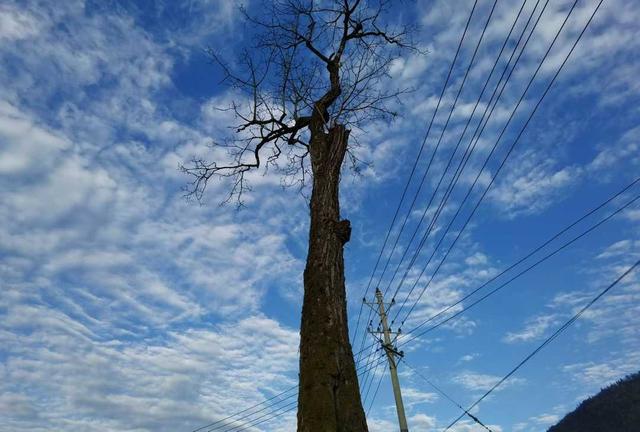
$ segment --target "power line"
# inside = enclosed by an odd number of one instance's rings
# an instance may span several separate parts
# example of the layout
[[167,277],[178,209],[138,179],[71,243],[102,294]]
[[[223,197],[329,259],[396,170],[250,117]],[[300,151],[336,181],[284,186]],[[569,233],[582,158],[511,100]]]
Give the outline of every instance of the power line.
[[[275,419],[297,408],[297,400],[289,403],[284,406],[278,408],[274,411],[262,415],[256,418],[252,419],[247,423],[235,426],[222,432],[237,432],[244,431],[251,427],[259,425]],[[377,359],[374,364],[370,366],[369,370],[377,367],[384,362],[384,355],[380,355]],[[229,425],[222,425],[222,426],[208,430],[207,432],[215,431],[227,426]],[[285,398],[285,400],[298,395],[297,392]],[[257,411],[250,415],[253,415],[264,410]],[[232,420],[235,422],[239,421],[240,419]]]
[[[262,423],[267,420],[262,421],[258,421],[272,415],[279,410],[289,407],[293,404],[297,404],[297,399],[289,402],[283,406],[276,406],[292,398],[297,397],[297,392],[296,392],[279,401],[269,405],[259,410],[236,419],[229,419],[226,423],[207,429],[206,432],[220,431],[223,432],[230,432],[236,430],[241,430],[246,427],[251,425],[255,422]],[[255,418],[252,417],[268,409],[269,411]],[[241,424],[234,425],[231,423],[239,423]],[[247,421],[240,422],[245,419]]]
[[[407,334],[412,334],[417,330],[465,301],[488,285],[519,265],[543,249],[572,228],[589,217],[626,192],[640,181],[639,177],[632,182],[600,204],[565,227],[521,258],[467,294],[459,300],[451,304],[410,330]],[[640,196],[632,200],[598,223],[571,240],[565,243],[549,254],[538,261],[527,269],[503,284],[491,293],[497,292],[497,291],[555,254],[589,233],[602,224],[626,208],[640,197]],[[455,315],[448,318],[450,320],[472,307],[469,305]],[[428,331],[431,331],[437,327],[431,327]],[[443,322],[437,326],[444,324]]]
[[[297,396],[297,392],[294,393],[280,400],[274,401],[274,399],[284,395],[292,390],[296,390],[299,385],[295,385],[287,389],[260,402],[226,417],[203,426],[191,431],[194,432],[199,432],[207,429],[207,432],[216,431],[229,426],[228,424],[220,424],[226,421],[238,422],[275,406],[293,397]],[[375,359],[360,367],[356,370],[362,370],[361,374],[381,363],[382,355],[378,357],[378,362]],[[267,406],[253,412],[249,413],[248,412],[260,406],[267,404]],[[234,418],[242,414],[246,414],[241,417],[234,419]],[[375,349],[374,353],[381,350],[381,348]]]
[[[402,195],[404,197],[417,165],[419,157],[422,153],[429,135],[435,118],[439,109],[441,102],[446,90],[466,35],[477,5],[478,0],[475,0],[471,11],[467,20],[453,59],[439,97],[437,104],[422,142],[421,147]],[[396,243],[401,235],[409,215],[414,206],[421,187],[424,181],[422,181],[414,197],[400,230]],[[368,283],[363,300],[364,301],[369,290],[380,258],[383,252],[384,245],[380,252],[376,265]],[[424,174],[423,179],[427,175],[436,152],[438,148],[435,148],[432,156]],[[392,223],[387,234],[386,239],[389,236],[396,218],[398,212],[402,203],[401,199]],[[366,332],[363,331],[360,346],[362,351],[366,338]],[[356,332],[359,326],[361,312],[363,306],[361,306],[356,326]],[[371,318],[372,311],[369,309],[365,322],[368,322]],[[360,362],[360,356],[357,356],[356,364]]]
[[[198,428],[191,431],[193,432],[198,432],[211,427],[219,424],[227,420],[229,420],[239,415],[258,407],[271,401],[297,388],[299,386],[295,385],[271,397],[260,402],[245,409],[228,416],[219,420],[213,422]],[[253,414],[250,414],[241,418],[242,419]],[[257,411],[259,412],[263,410]]]
[[[577,320],[588,309],[611,290],[616,285],[639,265],[640,265],[640,260],[638,260],[613,282],[597,295],[577,313],[558,329],[533,351],[527,356],[477,400],[467,408],[467,411],[471,410],[508,379],[533,357],[547,345],[557,338],[557,337]],[[465,415],[463,414],[454,420],[445,430],[446,432],[454,425]],[[603,2],[601,1],[598,7]]]
[[[465,167],[467,162],[470,159],[465,159],[468,153],[469,158],[471,154],[469,151],[470,147],[472,152],[479,139],[478,132],[493,101],[505,75],[509,68],[516,52],[538,7],[540,0],[537,0],[526,23],[525,24],[512,52],[494,89],[488,103],[465,152],[447,189],[447,194],[452,190],[452,182],[455,187],[454,178],[456,183]],[[549,2],[549,0],[547,0],[532,28],[527,38],[521,48],[520,53],[516,59],[507,77],[495,103],[492,108],[480,133],[481,134],[492,115],[495,108],[502,95],[502,93],[521,57],[545,9]],[[395,292],[393,298],[397,294],[408,273],[408,272],[413,265],[431,230],[436,219],[433,219],[427,231],[423,237],[413,257],[409,266],[405,272]],[[403,259],[401,260],[396,267],[394,274],[389,284],[390,285],[395,277]],[[446,201],[445,196],[438,209],[438,214]],[[491,78],[491,72],[484,86],[486,88]],[[498,63],[501,56],[499,54],[494,65]],[[484,92],[484,88],[480,95],[477,104],[479,102]],[[507,43],[511,33],[505,38],[505,44]],[[464,133],[459,140],[461,141],[464,135]],[[395,316],[391,323],[394,324]],[[405,254],[408,250],[408,246],[405,252]],[[473,139],[477,137],[476,141]],[[396,301],[393,299],[392,303]],[[364,346],[364,339],[362,344]],[[501,49],[501,54],[503,50]]]
[[[365,299],[370,287],[389,237],[398,215],[403,201],[416,169],[420,158],[423,152],[434,120],[449,82],[452,72],[462,46],[471,20],[479,0],[475,0],[471,11],[468,18],[462,35],[452,62],[431,120],[415,161],[413,165],[406,183],[400,200],[396,209],[379,254],[365,291]],[[353,341],[355,342],[357,333],[359,326],[362,309],[362,304],[359,312]],[[411,207],[412,208],[415,201],[415,197]],[[370,319],[370,312],[367,321]],[[411,209],[407,212],[410,213]]]
[[[375,351],[374,351],[377,344],[373,343],[368,347],[370,352],[366,356],[365,358],[366,360],[364,364],[368,364],[368,362],[370,362],[373,355]],[[366,374],[360,382],[360,391],[362,395],[363,393],[364,395],[367,384],[369,376],[367,375]]]
[[[434,326],[427,329],[419,334],[413,336],[408,340],[401,342],[398,346],[404,345],[425,334],[435,329],[454,318],[465,312],[495,293],[511,282],[563,249],[594,230],[598,227],[623,211],[636,201],[640,200],[640,194],[617,209],[612,213],[593,225],[583,232],[562,245],[558,248],[519,273],[483,297],[452,316]],[[619,196],[640,181],[640,177],[627,186],[610,198],[565,228],[551,238],[552,239],[556,238],[561,234],[565,232],[572,227]],[[410,332],[412,332],[426,323],[423,323]],[[534,250],[542,249],[540,246]],[[428,320],[427,321],[433,320],[433,317]],[[549,244],[549,241],[544,243]]]
[[[395,269],[391,278],[384,291],[385,297],[394,280],[400,267],[406,256],[415,237],[418,232],[427,213],[453,160],[466,130],[466,126],[461,138],[456,145],[442,174],[435,189],[433,190],[427,205],[420,218]],[[486,31],[497,4],[497,0],[494,2],[483,29],[480,37],[476,45],[471,59],[455,98],[448,116],[437,143],[436,148],[439,146],[443,137],[456,106],[460,95],[465,84]],[[525,5],[528,0],[524,0],[521,6],[510,30],[492,68],[468,121],[467,126],[471,120],[498,62]],[[392,256],[400,236],[399,235],[387,260],[387,266]],[[423,183],[426,176],[423,176]],[[382,275],[380,281],[382,281]]]
[[[409,266],[405,271],[401,280],[395,292],[398,293],[408,274],[436,223],[445,205],[458,182],[477,144],[492,116],[512,75],[516,68],[550,0],[546,1],[518,54],[512,66],[511,62],[526,31],[529,23],[537,8],[539,1],[535,5],[527,23],[523,29],[510,57],[495,88],[462,158],[459,162],[456,172],[453,176],[434,216]],[[398,316],[400,311],[404,306],[430,263],[449,230],[467,201],[481,174],[499,143],[498,138],[474,181],[434,249],[422,270],[393,319],[392,323]],[[505,127],[505,130],[517,109],[517,106]],[[508,70],[509,72],[504,82],[501,82]],[[466,224],[459,233],[465,230]],[[494,101],[497,92],[497,97]]]
[[522,258],[474,290],[458,301],[448,306],[419,324],[401,337],[406,336],[411,336],[409,339],[399,342],[398,347],[403,346],[417,339],[451,321],[496,293],[511,283],[580,239],[584,237],[629,207],[634,203],[640,199],[640,195],[638,195],[616,209],[610,214],[553,250],[477,300],[443,320],[416,334],[416,331],[454,307],[460,304],[483,288],[535,254],[561,235],[621,195],[639,182],[640,182],[640,177],[629,184],[602,203],[554,235],[548,240],[539,246]]
[[477,416],[475,416],[465,409],[457,402],[429,379],[421,373],[415,368],[410,365],[404,358],[400,358],[402,362],[427,383],[440,394],[461,410],[463,411],[463,416],[466,415],[476,423],[488,431],[493,432],[490,428],[483,423]]
[[[444,135],[446,131],[470,72],[472,69],[479,49],[484,39],[485,34],[495,10],[498,0],[494,0],[493,4],[485,22],[480,36],[475,46],[475,48],[453,102],[446,120],[436,144],[427,168],[422,178],[418,189],[414,197],[411,207],[407,213],[404,220],[403,225],[407,222],[414,204],[424,183],[437,151],[441,144]],[[376,288],[378,289],[392,256],[398,243],[402,229],[401,230],[392,249],[387,258],[386,263]],[[429,203],[423,213],[423,215],[414,232],[409,243],[410,246],[419,228],[421,223],[429,208],[438,189],[437,187],[431,195]],[[443,172],[439,182],[438,187],[442,181],[448,169],[449,165],[447,165]],[[450,159],[451,161],[457,150],[457,146],[454,150]],[[390,283],[384,291],[385,297],[390,286]]]
[[513,281],[556,254],[568,246],[591,232],[640,199],[640,195],[638,195],[623,206],[585,231],[578,235],[543,257],[508,280],[480,298],[444,320],[415,335],[406,341],[402,342],[403,345],[427,333],[432,331],[448,322],[477,305],[500,290]]
[[[413,266],[433,229],[438,218],[467,164],[478,142],[481,135],[492,116],[494,110],[501,98],[504,90],[523,53],[549,2],[547,0],[521,48],[520,52],[512,66],[511,63],[534,15],[540,2],[537,0],[519,36],[512,52],[497,82],[481,117],[457,167],[455,172],[450,181],[438,207],[419,243],[392,297],[395,298],[406,279],[410,270]],[[471,115],[468,119],[456,147],[461,143],[489,82],[510,36],[510,32],[505,41],[490,73],[477,100]],[[402,258],[396,268],[393,276],[389,284],[391,285],[402,263]],[[506,73],[511,66],[511,71],[503,82]],[[512,29],[518,21],[515,19]],[[493,103],[497,93],[499,95]]]
[[[378,339],[377,343],[371,344],[372,350],[370,354],[367,356],[367,360],[365,364],[365,369],[370,370],[367,366],[376,359],[375,353],[379,351],[380,347],[377,349],[373,349],[380,341]],[[363,378],[361,386],[361,393],[366,399],[366,393],[368,393],[367,385],[371,385],[369,378],[371,376],[367,373],[363,374]]]
[[[407,318],[414,309],[460,237],[471,219],[475,213],[504,166],[510,155],[519,141],[541,104],[555,82],[588,26],[591,21],[591,18],[574,43],[558,69],[550,81],[542,95],[534,107],[527,120],[519,132],[487,186],[451,245],[436,268],[433,274],[408,312],[402,322],[406,321]],[[513,110],[507,122],[503,128],[496,142],[479,173],[476,178],[467,196],[475,185],[491,156],[505,132],[541,68],[573,11],[578,1],[579,0],[575,0],[572,6],[538,66]],[[457,216],[457,212],[448,227],[448,230]],[[445,238],[443,234],[441,241]],[[427,269],[425,265],[423,272]],[[407,296],[403,305],[409,297]],[[416,283],[420,280],[417,278]]]
[[358,354],[360,354],[368,349],[371,351],[364,360],[364,366],[362,363],[358,368],[358,370],[363,368],[366,370],[363,374],[362,380],[359,380],[360,384],[360,388],[361,396],[364,392],[369,378],[367,371],[372,370],[368,366],[376,359],[375,354],[382,349],[382,346],[379,346],[380,340],[378,339],[373,343],[362,349]]
[[275,419],[282,416],[287,413],[296,409],[297,407],[297,400],[277,409],[274,412],[265,414],[253,420],[248,424],[232,427],[231,429],[227,429],[222,432],[237,432],[244,431],[248,429]]
[[[366,401],[370,390],[373,383],[375,381],[376,373],[380,365],[384,363],[380,362],[379,362],[373,370],[372,374],[371,375],[372,377],[370,381],[369,380],[369,385],[366,390],[362,398],[362,403],[364,407],[366,405]],[[384,373],[384,369],[383,367],[383,371]],[[383,374],[381,374],[381,378]],[[376,388],[376,392],[377,394],[377,390]],[[373,403],[373,401],[370,402]]]
[[380,375],[375,391],[371,400],[368,408],[366,412],[367,417],[368,416],[371,410],[380,388],[383,379],[386,373],[386,369],[384,369],[382,373]]
[[[518,48],[527,29],[531,20],[535,14],[540,0],[537,1],[523,29],[511,55],[501,75],[491,96],[490,100],[474,133],[464,154],[462,159],[459,164],[453,179],[452,177],[452,183],[455,177],[457,183],[457,180],[462,173],[462,171],[460,171],[460,167],[467,153],[468,153],[474,138],[475,138],[479,128],[486,115],[489,108],[504,77]],[[408,273],[409,270],[413,265],[431,230],[433,226],[434,220],[432,220],[426,234],[422,238],[408,268],[407,269],[395,292],[393,298],[397,294]],[[486,88],[491,79],[491,77],[496,66],[499,61],[505,46],[507,44],[512,32],[514,26],[516,25],[518,18],[516,17],[511,30],[505,39],[505,40],[499,54],[494,63],[494,66],[491,71],[476,103],[476,108],[479,103]],[[549,1],[547,0],[534,25],[531,30],[529,36],[522,47],[520,54],[513,65],[511,72],[507,77],[507,78],[502,89],[503,90],[510,78],[512,73],[516,66],[521,56],[524,51],[533,31],[537,25],[544,10]],[[409,249],[410,244],[409,244],[394,271],[394,273],[385,291],[386,292],[395,278],[405,256]],[[496,105],[500,99],[502,95],[502,90],[496,100]],[[487,119],[487,123],[493,113],[493,109],[492,109]],[[467,123],[467,127],[475,111],[474,107],[474,111],[468,121]],[[421,221],[427,213],[428,207],[423,214]],[[524,2],[518,14],[519,16],[524,6]],[[459,141],[458,145],[462,140],[464,136],[464,132]],[[463,171],[466,164],[467,159],[462,167]],[[449,184],[448,190],[449,192],[451,185],[451,181]],[[414,232],[414,236],[417,231],[419,225]],[[455,157],[455,152],[451,155]],[[395,319],[390,322],[393,324]],[[477,140],[473,147],[475,148]],[[446,173],[446,170],[443,174],[443,177]],[[414,240],[412,235],[412,239],[410,242]],[[395,299],[391,301],[395,303]],[[364,346],[364,339],[362,344]],[[476,49],[480,46],[478,45]],[[471,64],[468,66],[471,67]],[[492,107],[495,108],[495,105]],[[456,178],[456,174],[458,177]],[[441,206],[443,205],[441,202]],[[465,129],[466,132],[466,126]]]

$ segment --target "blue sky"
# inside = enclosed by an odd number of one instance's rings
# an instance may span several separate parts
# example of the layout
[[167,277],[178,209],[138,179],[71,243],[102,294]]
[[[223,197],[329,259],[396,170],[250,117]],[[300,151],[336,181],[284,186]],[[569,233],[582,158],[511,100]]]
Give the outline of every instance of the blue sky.
[[[152,1],[3,1],[0,5],[0,306],[0,430],[113,431],[187,431],[282,391],[296,383],[298,332],[308,213],[304,197],[292,188],[283,190],[277,174],[253,173],[245,210],[219,205],[229,187],[223,182],[212,182],[201,205],[184,200],[182,189],[188,179],[178,171],[179,164],[193,157],[212,155],[209,142],[224,135],[235,119],[217,108],[244,97],[219,83],[221,72],[209,63],[202,49],[212,46],[228,56],[252,41],[233,0]],[[606,0],[476,213],[406,325],[410,327],[457,300],[632,181],[640,172],[640,89],[637,78],[640,68],[640,4],[632,0]],[[460,318],[405,347],[407,361],[465,406],[472,402],[640,255],[640,210],[637,203]],[[353,133],[359,144],[356,153],[372,165],[356,177],[345,171],[342,184],[342,212],[353,224],[353,236],[346,248],[347,281],[352,328],[374,262],[430,118],[472,3],[442,1],[402,2],[396,18],[420,24],[415,40],[427,54],[407,53],[391,66],[391,80],[416,88],[395,107],[401,115],[393,123],[371,122]],[[640,283],[638,274],[630,276],[475,411],[495,431],[541,431],[602,386],[640,368]],[[551,1],[436,228],[434,239],[444,230],[572,3],[566,0]],[[444,138],[426,187],[407,223],[415,227],[521,2],[500,0]],[[580,1],[471,197],[474,203],[597,3]],[[400,369],[411,431],[438,431],[459,413],[407,368]],[[481,0],[426,149],[430,156],[492,2]],[[368,416],[372,432],[394,430],[397,420],[387,376]],[[638,186],[563,238],[570,239],[638,193]],[[292,414],[265,426],[270,431],[293,430]],[[412,283],[434,244],[433,239],[407,276]],[[391,262],[395,264],[409,237],[404,233]],[[464,420],[456,431],[480,430]]]

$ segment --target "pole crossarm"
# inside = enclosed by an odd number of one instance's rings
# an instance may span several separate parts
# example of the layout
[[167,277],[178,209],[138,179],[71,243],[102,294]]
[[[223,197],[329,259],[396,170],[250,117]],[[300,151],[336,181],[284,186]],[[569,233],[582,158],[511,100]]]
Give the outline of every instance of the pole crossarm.
[[375,296],[376,301],[370,303],[363,299],[363,303],[370,307],[380,318],[380,326],[375,330],[372,329],[373,323],[369,322],[368,332],[374,336],[381,345],[387,356],[399,423],[401,432],[408,432],[408,429],[397,370],[398,360],[404,358],[404,353],[398,350],[395,344],[397,337],[401,334],[400,330],[394,332],[389,328],[387,316],[388,309],[396,302],[384,303],[383,294],[379,289],[376,289]]

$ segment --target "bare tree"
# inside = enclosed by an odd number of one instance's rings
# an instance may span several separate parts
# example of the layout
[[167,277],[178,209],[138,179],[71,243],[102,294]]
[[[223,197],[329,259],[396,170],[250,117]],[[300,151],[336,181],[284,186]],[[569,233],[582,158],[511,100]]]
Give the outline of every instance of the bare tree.
[[388,102],[399,95],[400,89],[388,90],[384,82],[390,65],[403,49],[412,49],[406,39],[407,27],[388,25],[391,0],[276,0],[242,12],[259,34],[251,48],[244,51],[235,62],[225,61],[219,53],[209,50],[211,57],[224,71],[227,82],[244,95],[226,109],[233,111],[237,122],[232,139],[216,144],[227,150],[228,160],[224,162],[196,159],[182,169],[193,177],[188,192],[200,199],[212,177],[231,177],[232,184],[228,199],[242,204],[243,193],[248,189],[247,173],[256,169],[274,169],[282,173],[290,184],[311,182],[309,247],[304,277],[304,296],[302,312],[300,352],[300,377],[298,403],[298,431],[367,431],[348,332],[344,272],[343,246],[349,241],[351,232],[350,222],[340,217],[339,186],[342,167],[348,157],[354,167],[358,162],[350,140],[350,131],[376,118],[388,119],[394,115]]

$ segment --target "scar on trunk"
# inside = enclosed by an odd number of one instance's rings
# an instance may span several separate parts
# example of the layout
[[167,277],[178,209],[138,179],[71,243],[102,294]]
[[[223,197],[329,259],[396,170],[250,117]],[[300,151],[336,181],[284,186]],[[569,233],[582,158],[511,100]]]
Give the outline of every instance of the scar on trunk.
[[343,245],[347,243],[350,239],[351,235],[351,227],[349,219],[344,219],[335,223],[334,229],[337,236],[339,238]]

